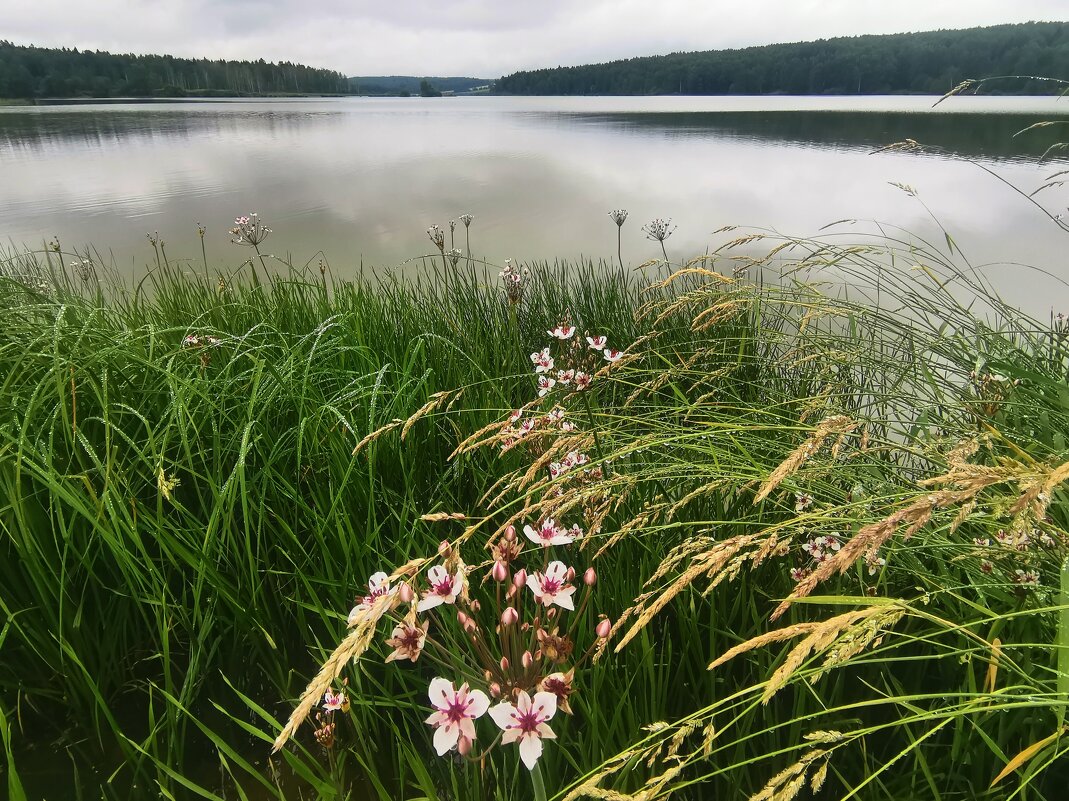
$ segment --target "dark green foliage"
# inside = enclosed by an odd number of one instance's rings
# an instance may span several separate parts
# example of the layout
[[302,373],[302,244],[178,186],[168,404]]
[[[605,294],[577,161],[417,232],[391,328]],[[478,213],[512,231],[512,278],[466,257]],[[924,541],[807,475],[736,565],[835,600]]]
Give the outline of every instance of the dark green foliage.
[[[1004,75],[1064,77],[1069,61],[1069,23],[1051,22],[887,35],[872,35],[730,50],[687,53],[629,59],[603,64],[517,72],[499,79],[495,92],[524,95],[782,94],[795,95],[833,94],[946,93],[964,79]],[[999,87],[1013,94],[1042,93],[1050,89],[1038,80],[1024,80]]]
[[0,98],[122,97],[139,96],[169,97],[302,94],[309,93],[346,93],[349,81],[340,73],[287,62],[235,61],[178,58],[165,55],[114,54],[100,51],[19,46],[7,41],[0,41]]
[[351,92],[363,95],[393,95],[406,96],[401,93],[415,94],[420,91],[422,81],[426,81],[441,91],[467,92],[479,87],[487,86],[492,83],[491,79],[467,77],[430,77],[422,78],[415,76],[369,76],[359,77],[355,76],[348,78]]

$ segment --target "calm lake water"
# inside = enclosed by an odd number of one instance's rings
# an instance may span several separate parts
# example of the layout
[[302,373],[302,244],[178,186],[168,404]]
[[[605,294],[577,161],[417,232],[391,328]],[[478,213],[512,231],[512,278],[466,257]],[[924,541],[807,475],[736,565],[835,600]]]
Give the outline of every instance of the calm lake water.
[[[235,265],[247,255],[225,233],[235,215],[256,210],[275,231],[264,248],[303,263],[323,251],[336,275],[353,274],[361,265],[390,269],[431,250],[427,226],[446,223],[464,213],[473,213],[472,250],[491,261],[615,256],[616,229],[606,212],[625,207],[631,215],[623,229],[624,260],[636,264],[660,253],[639,228],[655,217],[671,218],[678,227],[666,245],[672,260],[697,255],[725,240],[711,232],[730,223],[804,235],[843,218],[884,221],[929,236],[937,231],[922,204],[888,182],[911,185],[975,263],[1024,262],[1065,276],[1068,236],[986,168],[1027,194],[1067,162],[1036,160],[1052,142],[1069,137],[1064,125],[1013,135],[1041,120],[1068,119],[1069,101],[1046,98],[954,97],[932,110],[933,97],[814,98],[537,98],[469,97],[433,99],[317,99],[0,107],[0,240],[35,247],[57,235],[65,249],[93,246],[125,272],[136,273],[154,258],[145,233],[159,231],[172,258],[201,259],[195,222],[206,225],[209,261]],[[1069,292],[1037,288],[1035,275],[1007,266],[993,269],[1009,292],[1069,307]],[[928,154],[871,151],[907,137],[940,149]],[[1066,210],[1068,191],[1057,187],[1038,195],[1052,213]]]

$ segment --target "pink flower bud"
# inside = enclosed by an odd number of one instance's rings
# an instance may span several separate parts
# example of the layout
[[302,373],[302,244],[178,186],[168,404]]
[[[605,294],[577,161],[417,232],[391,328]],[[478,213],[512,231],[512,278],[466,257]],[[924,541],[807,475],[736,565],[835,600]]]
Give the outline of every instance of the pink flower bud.
[[521,589],[526,586],[527,578],[527,574],[526,570],[522,568],[513,575],[513,585],[519,589]]
[[612,626],[611,621],[606,618],[601,620],[596,627],[596,633],[599,639],[604,639],[608,637]]
[[461,626],[466,627],[469,620],[468,615],[463,612],[458,610],[457,615],[457,619]]
[[451,546],[448,540],[443,539],[440,543],[438,549],[438,553],[441,557],[445,557],[449,554],[451,550]]
[[510,606],[503,611],[501,617],[501,624],[504,626],[508,626],[518,622],[519,616],[515,608]]
[[550,608],[546,613],[546,620],[552,620],[555,618],[558,611],[556,608]]
[[502,657],[499,664],[502,672],[508,672],[510,665],[510,663],[507,657]]
[[584,573],[583,578],[584,584],[588,586],[592,586],[596,583],[597,577],[596,572],[593,567],[589,567]]
[[407,603],[411,603],[415,598],[415,594],[411,586],[406,581],[400,584],[399,592],[399,596],[402,602]]
[[460,736],[457,743],[458,753],[462,756],[466,756],[470,753],[472,746],[472,742],[467,736]]
[[469,618],[463,623],[463,627],[465,631],[470,634],[474,634],[477,629],[477,624],[473,619]]
[[522,657],[521,662],[524,668],[528,669],[533,666],[534,662],[534,658],[530,651],[525,651]]
[[504,535],[505,540],[510,542],[516,540],[516,531],[514,526],[510,524],[505,530]]
[[490,684],[488,688],[489,692],[492,697],[497,698],[501,696],[501,688],[499,684],[495,682]]
[[506,581],[508,578],[508,569],[504,562],[500,561],[496,561],[493,566],[492,573],[494,580],[500,583]]
[[574,567],[569,567],[566,572],[566,581],[570,582],[574,580],[575,576],[575,572]]

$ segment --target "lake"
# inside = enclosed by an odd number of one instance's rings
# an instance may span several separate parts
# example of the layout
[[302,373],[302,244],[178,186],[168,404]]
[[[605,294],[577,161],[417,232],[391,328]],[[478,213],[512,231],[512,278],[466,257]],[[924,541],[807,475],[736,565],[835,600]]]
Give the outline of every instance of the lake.
[[[322,250],[336,275],[352,275],[359,267],[394,268],[433,249],[425,230],[433,223],[444,227],[449,248],[448,220],[472,213],[471,247],[490,261],[616,256],[616,227],[606,212],[624,207],[631,213],[623,229],[623,260],[635,264],[661,254],[657,244],[645,239],[640,227],[656,217],[671,218],[677,230],[666,243],[671,260],[697,255],[725,241],[713,231],[731,223],[804,236],[842,218],[883,221],[930,237],[939,232],[924,205],[890,182],[910,185],[976,264],[1020,261],[1064,276],[1067,236],[1014,189],[1030,193],[1067,162],[1036,162],[1050,144],[1069,137],[1064,125],[1013,135],[1039,120],[1068,120],[1069,101],[1047,98],[955,97],[932,109],[931,97],[589,97],[551,98],[462,97],[433,99],[359,98],[79,104],[0,107],[0,240],[36,248],[57,236],[65,249],[93,247],[129,275],[155,259],[145,234],[159,231],[170,257],[201,260],[196,222],[205,224],[209,262],[236,266],[248,253],[229,242],[227,230],[236,214],[256,211],[274,231],[263,250],[314,263]],[[1013,299],[1040,299],[1038,311],[1069,304],[1065,288],[1040,288],[1016,266],[989,267]],[[871,152],[907,137],[933,147],[928,153]],[[1052,213],[1066,210],[1066,190],[1057,186],[1037,196]],[[463,248],[463,226],[458,224],[456,245]]]

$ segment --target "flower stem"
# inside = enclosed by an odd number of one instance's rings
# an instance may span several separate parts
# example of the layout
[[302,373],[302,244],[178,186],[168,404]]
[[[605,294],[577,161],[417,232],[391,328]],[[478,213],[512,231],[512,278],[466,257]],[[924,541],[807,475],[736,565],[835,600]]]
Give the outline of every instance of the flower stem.
[[547,797],[545,788],[541,774],[540,767],[537,763],[531,770],[531,775],[535,801],[547,801]]

